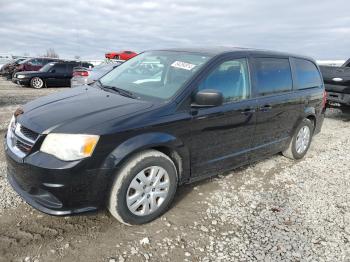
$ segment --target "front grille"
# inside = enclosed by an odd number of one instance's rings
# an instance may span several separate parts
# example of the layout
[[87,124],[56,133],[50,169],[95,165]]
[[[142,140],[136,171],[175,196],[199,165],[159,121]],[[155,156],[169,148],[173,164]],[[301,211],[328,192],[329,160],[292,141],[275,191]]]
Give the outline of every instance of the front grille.
[[22,158],[29,154],[30,153],[40,134],[37,133],[23,126],[19,123],[17,123],[11,128],[9,128],[7,136],[7,143],[8,145],[11,149],[17,156]]
[[21,125],[20,128],[20,132],[26,137],[34,141],[38,138],[39,134]]
[[27,144],[23,142],[20,140],[16,140],[15,144],[18,149],[24,153],[27,153],[25,154],[29,153],[32,148],[33,145]]

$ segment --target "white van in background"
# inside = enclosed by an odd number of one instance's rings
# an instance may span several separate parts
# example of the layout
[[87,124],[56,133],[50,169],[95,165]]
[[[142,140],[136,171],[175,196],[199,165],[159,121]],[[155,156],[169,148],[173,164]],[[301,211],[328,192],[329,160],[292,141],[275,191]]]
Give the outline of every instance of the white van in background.
[[1,53],[0,54],[0,68],[1,70],[2,66],[12,60],[13,60],[13,56],[11,54]]

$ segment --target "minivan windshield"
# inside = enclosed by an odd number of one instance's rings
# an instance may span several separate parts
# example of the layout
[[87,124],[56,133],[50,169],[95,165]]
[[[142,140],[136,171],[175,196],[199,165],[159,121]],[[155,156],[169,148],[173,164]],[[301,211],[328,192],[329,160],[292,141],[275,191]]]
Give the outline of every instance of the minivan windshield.
[[151,51],[142,53],[135,57],[125,62],[101,78],[99,82],[106,87],[112,87],[122,89],[134,94],[136,96],[140,96],[145,99],[158,100],[169,100],[183,85],[183,84],[193,76],[195,72],[199,70],[210,58],[208,55],[206,55],[195,53],[172,51]]

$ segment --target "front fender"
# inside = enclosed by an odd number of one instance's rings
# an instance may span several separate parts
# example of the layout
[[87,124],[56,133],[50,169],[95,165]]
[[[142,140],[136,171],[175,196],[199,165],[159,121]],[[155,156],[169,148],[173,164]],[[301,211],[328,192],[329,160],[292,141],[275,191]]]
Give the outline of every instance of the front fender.
[[103,163],[103,167],[109,169],[117,169],[122,162],[134,153],[144,150],[152,148],[160,147],[169,149],[169,150],[178,154],[181,159],[181,171],[180,183],[185,180],[189,177],[190,164],[189,163],[189,151],[181,140],[168,133],[157,132],[153,132],[135,136],[125,141],[119,145],[111,152]]

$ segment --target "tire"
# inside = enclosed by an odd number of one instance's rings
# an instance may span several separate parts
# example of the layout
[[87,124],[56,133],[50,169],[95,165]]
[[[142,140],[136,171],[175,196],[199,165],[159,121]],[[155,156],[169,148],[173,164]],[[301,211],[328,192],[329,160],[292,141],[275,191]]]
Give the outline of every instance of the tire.
[[[174,197],[177,187],[178,182],[177,175],[177,170],[172,160],[167,155],[155,150],[148,150],[136,154],[127,161],[116,174],[114,182],[112,186],[107,206],[112,216],[121,222],[127,225],[134,225],[147,223],[155,219],[164,213],[169,207]],[[151,180],[154,184],[152,185]]]
[[30,81],[30,85],[32,88],[39,89],[43,87],[44,87],[44,81],[39,77],[33,77]]
[[119,57],[121,56],[117,55],[113,57],[115,58],[113,59],[119,60],[121,58]]
[[[281,153],[286,157],[296,160],[303,158],[306,154],[310,146],[312,139],[314,128],[314,124],[311,120],[307,119],[303,119],[303,120],[296,129],[291,141],[287,149]],[[303,137],[307,139],[302,143],[301,145],[299,141],[303,140]]]

